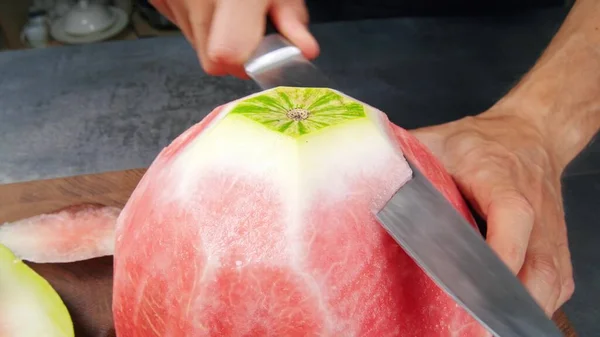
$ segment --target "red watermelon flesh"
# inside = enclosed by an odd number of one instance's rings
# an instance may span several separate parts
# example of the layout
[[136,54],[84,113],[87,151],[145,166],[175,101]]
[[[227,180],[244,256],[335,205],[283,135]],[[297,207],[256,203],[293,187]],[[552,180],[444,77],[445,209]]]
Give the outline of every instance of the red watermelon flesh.
[[217,108],[205,119],[185,132],[159,154],[134,192],[117,221],[113,305],[117,333],[119,337],[182,336],[437,336],[490,336],[487,332],[434,283],[393,240],[373,216],[410,177],[411,171],[403,156],[409,157],[465,217],[473,223],[466,206],[451,178],[429,151],[406,131],[390,123],[384,113],[334,90],[280,87],[249,96]]
[[65,263],[95,258],[101,256],[113,255],[114,249],[114,232],[117,218],[121,210],[115,207],[87,203],[66,207],[47,214],[42,214],[9,223],[0,224],[0,243],[6,246],[20,259],[38,263]]

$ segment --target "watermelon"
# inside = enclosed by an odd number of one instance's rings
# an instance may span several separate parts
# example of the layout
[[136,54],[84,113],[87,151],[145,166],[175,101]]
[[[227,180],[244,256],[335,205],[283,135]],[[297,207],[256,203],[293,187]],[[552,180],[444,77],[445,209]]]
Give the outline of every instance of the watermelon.
[[43,214],[0,225],[0,243],[9,248],[18,258],[28,261],[39,263],[65,263],[90,259],[102,256],[112,255],[114,251],[114,232],[118,215],[122,209],[96,204],[78,204],[63,208],[47,214]]
[[61,298],[47,281],[19,259],[5,246],[0,243],[0,336],[5,337],[74,337],[74,330],[72,321],[69,313]]
[[405,130],[391,123],[383,112],[333,89],[279,87],[242,98],[217,108],[161,151],[140,182],[118,218],[116,230],[113,308],[116,330],[119,337],[150,336],[419,336],[490,336],[487,332],[434,283],[394,241],[375,219],[375,214],[412,175],[405,158],[410,158],[462,214],[475,226],[467,207],[452,179],[431,153]]

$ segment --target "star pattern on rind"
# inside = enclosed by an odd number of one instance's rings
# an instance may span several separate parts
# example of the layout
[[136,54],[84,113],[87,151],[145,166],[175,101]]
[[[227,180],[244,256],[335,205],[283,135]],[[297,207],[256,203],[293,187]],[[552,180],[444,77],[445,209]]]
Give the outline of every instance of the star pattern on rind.
[[[278,87],[240,101],[229,113],[235,115],[241,115],[258,123],[270,129],[292,137],[299,137],[322,129],[349,121],[366,117],[364,106],[360,103],[344,96],[330,89],[320,88],[306,88]],[[287,112],[293,109],[306,109],[309,113],[305,120],[298,121],[288,118]]]

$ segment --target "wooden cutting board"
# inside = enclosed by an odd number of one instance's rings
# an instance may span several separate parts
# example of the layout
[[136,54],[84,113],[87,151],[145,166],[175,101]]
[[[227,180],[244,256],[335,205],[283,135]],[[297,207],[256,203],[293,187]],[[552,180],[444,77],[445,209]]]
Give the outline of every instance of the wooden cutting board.
[[[0,185],[0,224],[44,213],[48,213],[74,204],[93,203],[109,206],[123,207],[146,170],[142,168],[128,170],[18,183]],[[71,263],[40,264],[27,263],[50,282],[64,300],[72,316],[75,327],[76,337],[111,337],[115,335],[111,310],[112,282],[112,257],[104,257]],[[576,333],[563,311],[559,309],[552,319],[567,337],[577,337]]]
[[16,183],[0,185],[0,223],[9,222],[44,213],[48,213],[74,204],[89,203],[95,203],[107,206],[123,207],[145,172],[145,168],[135,169],[69,177]]

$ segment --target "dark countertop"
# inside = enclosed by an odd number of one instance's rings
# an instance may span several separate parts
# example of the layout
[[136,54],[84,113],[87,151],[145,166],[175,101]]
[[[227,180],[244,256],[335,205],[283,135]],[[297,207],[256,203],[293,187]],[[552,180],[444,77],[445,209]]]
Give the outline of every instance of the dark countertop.
[[[203,73],[191,48],[182,37],[166,37],[129,41],[106,42],[98,44],[0,53],[0,183],[4,183],[147,166],[163,146],[218,105],[258,90],[253,83],[230,78],[213,78]],[[397,19],[319,24],[312,28],[322,47],[322,54],[315,62],[339,84],[342,91],[386,111],[392,120],[406,128],[450,121],[466,114],[475,114],[487,108],[507,90],[534,62],[560,24],[564,12],[557,10],[548,10],[504,18]]]
[[[0,183],[6,183],[148,166],[159,151],[184,130],[201,119],[215,106],[258,90],[254,84],[230,78],[215,78],[205,75],[199,67],[195,54],[182,37],[168,37],[77,46],[0,53]],[[322,55],[314,62],[335,81],[343,92],[386,111],[393,122],[408,129],[445,122],[483,111],[504,94],[533,64],[560,25],[566,12],[560,9],[547,9],[506,17],[452,18],[411,18],[317,24],[312,29],[322,46]],[[593,142],[573,163],[565,174],[563,191],[576,277],[577,291],[565,309],[581,336],[597,335],[600,297],[600,255],[596,242],[600,236],[598,221],[600,198],[600,142]]]

